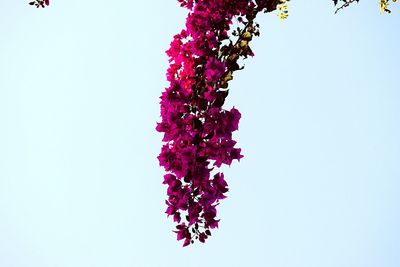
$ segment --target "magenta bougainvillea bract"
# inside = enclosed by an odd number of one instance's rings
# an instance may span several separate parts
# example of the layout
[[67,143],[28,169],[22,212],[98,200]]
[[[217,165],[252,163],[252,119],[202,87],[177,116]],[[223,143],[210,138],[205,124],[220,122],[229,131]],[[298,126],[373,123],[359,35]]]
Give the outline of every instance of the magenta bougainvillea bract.
[[[177,240],[183,240],[183,246],[191,244],[196,239],[203,243],[211,234],[211,229],[218,227],[217,208],[219,201],[225,198],[228,186],[223,173],[216,170],[223,164],[230,165],[233,161],[242,159],[241,149],[236,147],[236,142],[232,138],[232,132],[237,131],[241,114],[236,108],[224,109],[223,105],[228,93],[228,81],[232,79],[233,72],[240,69],[238,59],[254,55],[248,44],[254,35],[258,35],[258,26],[254,21],[257,13],[275,10],[279,1],[213,0],[179,0],[181,6],[189,10],[186,22],[186,28],[174,36],[169,48],[166,52],[169,58],[170,65],[167,71],[169,85],[161,95],[161,121],[156,126],[157,131],[164,133],[163,141],[165,142],[158,157],[160,165],[165,168],[164,182],[167,186],[166,212],[176,223]],[[238,20],[238,29],[233,29],[233,19]]]

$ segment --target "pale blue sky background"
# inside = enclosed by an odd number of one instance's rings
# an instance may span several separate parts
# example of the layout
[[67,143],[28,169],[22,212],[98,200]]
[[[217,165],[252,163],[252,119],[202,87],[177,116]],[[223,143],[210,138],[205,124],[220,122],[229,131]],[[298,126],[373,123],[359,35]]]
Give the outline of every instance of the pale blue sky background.
[[380,15],[377,1],[364,1],[335,16],[331,0],[291,1],[289,21],[281,21],[273,14],[259,16],[263,36],[253,41],[256,56],[246,62],[246,69],[235,74],[226,108],[236,107],[243,113],[240,129],[235,136],[246,158],[225,170],[230,187],[229,197],[219,206],[220,228],[206,244],[183,249],[172,232],[173,224],[164,214],[166,188],[161,184],[163,172],[156,159],[163,137],[154,130],[159,114],[158,96],[166,85],[165,74],[168,63],[165,54],[173,35],[183,27],[186,12],[174,1],[101,1],[55,0],[49,9],[37,10],[20,1],[3,1],[0,8],[0,267],[103,267],[213,266],[324,267],[400,267],[400,142],[399,39],[400,7],[393,6],[392,16]]

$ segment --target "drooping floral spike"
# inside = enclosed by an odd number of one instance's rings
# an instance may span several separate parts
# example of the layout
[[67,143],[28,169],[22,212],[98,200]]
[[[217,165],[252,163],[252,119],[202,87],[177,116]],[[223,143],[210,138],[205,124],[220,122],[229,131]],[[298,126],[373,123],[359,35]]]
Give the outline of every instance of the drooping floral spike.
[[[232,138],[232,132],[237,131],[241,114],[236,108],[224,109],[223,105],[228,93],[228,83],[233,77],[233,72],[240,69],[239,59],[254,55],[248,44],[254,35],[259,36],[258,24],[253,21],[258,13],[274,11],[283,2],[279,0],[257,0],[253,1],[243,0],[178,0],[182,6],[189,10],[185,29],[175,35],[166,53],[169,57],[170,66],[167,71],[167,78],[170,84],[161,95],[161,121],[156,126],[157,131],[164,133],[163,141],[165,142],[158,157],[161,166],[165,168],[164,183],[167,187],[166,213],[177,223],[176,230],[178,240],[183,240],[184,247],[198,240],[203,243],[211,234],[210,229],[218,228],[217,212],[216,208],[220,201],[226,197],[228,186],[223,173],[216,171],[223,164],[230,165],[233,161],[242,159],[241,149],[236,147],[236,142]],[[234,28],[233,21],[238,21],[238,27]]]

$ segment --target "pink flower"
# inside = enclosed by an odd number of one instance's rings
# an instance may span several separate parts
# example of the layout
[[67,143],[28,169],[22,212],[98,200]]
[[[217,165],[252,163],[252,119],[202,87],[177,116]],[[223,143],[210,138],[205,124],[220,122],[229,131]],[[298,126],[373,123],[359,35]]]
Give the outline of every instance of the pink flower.
[[[232,138],[232,133],[238,129],[241,113],[235,108],[228,110],[222,109],[227,95],[227,82],[232,78],[231,73],[240,68],[237,62],[239,57],[244,58],[253,53],[247,44],[242,46],[234,45],[236,36],[229,41],[233,17],[241,23],[254,19],[257,13],[276,8],[278,0],[212,0],[177,0],[182,6],[190,10],[186,22],[186,28],[174,36],[169,48],[166,52],[169,57],[170,66],[167,71],[167,80],[171,83],[161,95],[160,108],[161,122],[157,123],[156,130],[164,134],[163,139],[164,144],[158,157],[159,162],[166,172],[163,183],[167,186],[166,214],[177,223],[177,240],[184,240],[183,246],[191,244],[196,239],[203,243],[211,234],[210,230],[218,227],[217,211],[216,207],[228,191],[228,185],[222,172],[214,173],[214,169],[220,167],[224,164],[230,165],[234,159],[239,161],[242,157],[240,148],[235,148],[236,142]],[[225,45],[230,42],[230,46]]]
[[222,62],[221,62],[214,58],[209,58],[205,66],[205,71],[206,79],[209,81],[214,83],[218,81],[224,73],[225,71],[225,64]]

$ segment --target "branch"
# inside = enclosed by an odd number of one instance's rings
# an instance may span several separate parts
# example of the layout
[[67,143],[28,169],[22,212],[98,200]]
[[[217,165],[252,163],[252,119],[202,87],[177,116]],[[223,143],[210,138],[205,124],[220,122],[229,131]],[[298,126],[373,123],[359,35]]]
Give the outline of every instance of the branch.
[[342,0],[344,3],[340,7],[336,9],[335,14],[337,14],[337,13],[340,9],[344,9],[344,8],[349,6],[351,4],[355,2],[357,2],[358,4],[359,0]]

